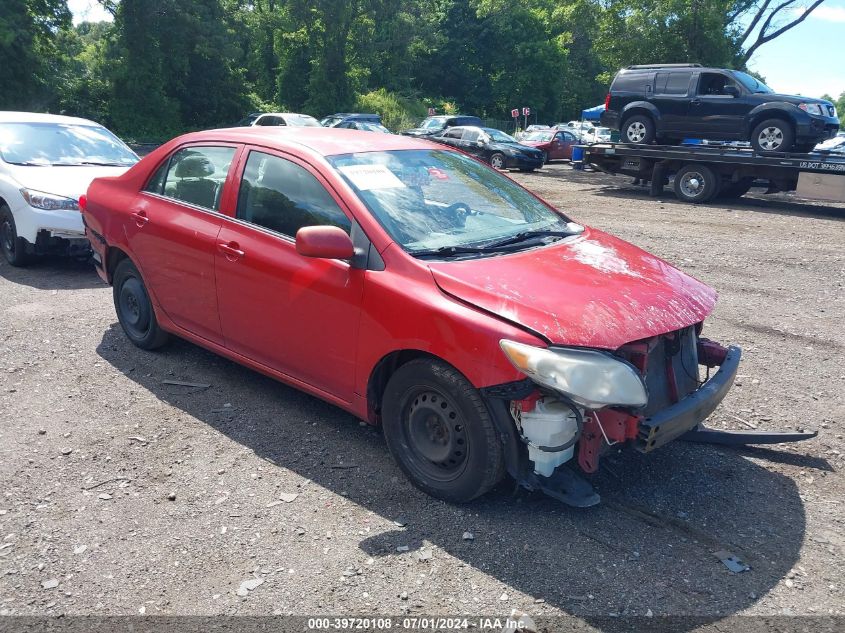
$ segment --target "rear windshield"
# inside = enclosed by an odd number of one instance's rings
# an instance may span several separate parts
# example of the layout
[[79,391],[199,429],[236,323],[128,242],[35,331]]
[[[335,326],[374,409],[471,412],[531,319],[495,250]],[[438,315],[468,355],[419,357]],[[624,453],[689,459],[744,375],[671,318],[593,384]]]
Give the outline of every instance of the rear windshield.
[[620,72],[616,77],[611,88],[612,91],[645,93],[645,85],[651,81],[652,74],[640,72]]
[[0,157],[7,163],[27,165],[102,165],[129,166],[134,164],[139,160],[136,154],[119,139],[106,129],[100,126],[45,122],[43,123],[0,123]]

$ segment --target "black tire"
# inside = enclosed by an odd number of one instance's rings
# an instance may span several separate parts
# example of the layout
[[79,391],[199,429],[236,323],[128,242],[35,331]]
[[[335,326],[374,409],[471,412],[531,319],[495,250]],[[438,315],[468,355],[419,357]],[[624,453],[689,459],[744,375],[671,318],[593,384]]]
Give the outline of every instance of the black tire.
[[719,194],[720,198],[732,199],[741,197],[747,193],[751,188],[754,182],[755,178],[744,178],[736,182],[724,182],[721,187]]
[[753,129],[750,140],[752,146],[755,151],[763,153],[770,153],[789,152],[793,151],[795,134],[792,124],[782,119],[769,119],[763,121]]
[[503,153],[497,152],[490,156],[489,163],[493,168],[502,170],[506,168],[506,159]]
[[435,498],[458,503],[468,502],[486,493],[503,478],[505,470],[502,445],[490,415],[477,390],[456,370],[443,362],[429,359],[416,359],[402,366],[391,376],[383,396],[383,430],[389,450],[400,467],[414,485]]
[[647,115],[635,115],[626,119],[620,129],[621,137],[620,142],[624,143],[641,144],[650,144],[655,140],[656,134],[656,129],[655,124],[651,117]]
[[17,267],[21,267],[26,266],[30,259],[27,249],[28,244],[26,240],[18,236],[14,219],[10,209],[6,204],[0,205],[0,247],[7,262],[11,265]]
[[691,164],[683,167],[676,173],[673,185],[677,198],[682,201],[695,204],[707,202],[719,194],[721,181],[711,169],[705,165]]
[[542,154],[542,166],[545,166],[549,161],[549,157],[547,152],[543,151]]
[[161,347],[167,342],[169,335],[159,327],[152,304],[139,271],[129,259],[124,259],[117,266],[113,275],[113,297],[118,318],[124,332],[133,344],[142,349],[151,350]]

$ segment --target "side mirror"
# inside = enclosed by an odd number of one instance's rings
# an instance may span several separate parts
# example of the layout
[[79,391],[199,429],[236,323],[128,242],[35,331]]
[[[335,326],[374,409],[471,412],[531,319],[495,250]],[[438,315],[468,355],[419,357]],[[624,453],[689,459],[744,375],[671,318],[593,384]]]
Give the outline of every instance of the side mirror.
[[734,85],[728,85],[723,87],[724,94],[734,97],[740,97],[739,89]]
[[299,254],[306,257],[330,259],[351,259],[354,255],[354,247],[350,236],[340,228],[333,226],[310,226],[300,228],[296,235],[296,249]]

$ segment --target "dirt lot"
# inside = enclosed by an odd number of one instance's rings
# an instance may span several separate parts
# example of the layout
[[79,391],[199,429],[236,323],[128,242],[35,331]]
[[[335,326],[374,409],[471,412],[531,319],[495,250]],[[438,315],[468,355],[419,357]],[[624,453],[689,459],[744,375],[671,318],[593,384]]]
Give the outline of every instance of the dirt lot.
[[[632,452],[612,456],[593,480],[604,500],[599,507],[580,511],[506,485],[467,507],[438,503],[410,486],[390,458],[380,434],[337,409],[181,341],[153,354],[132,347],[117,326],[110,293],[88,265],[52,259],[26,270],[0,266],[0,614],[458,614],[507,614],[514,606],[534,615],[845,614],[845,461],[845,327],[845,208],[754,195],[742,202],[695,207],[678,203],[670,194],[658,201],[621,178],[575,172],[562,164],[518,179],[578,219],[645,247],[720,290],[720,302],[705,331],[713,339],[742,346],[745,356],[735,388],[711,419],[712,427],[819,428],[821,436],[804,444],[743,451],[676,443],[645,458]],[[747,562],[752,570],[733,575],[712,552],[726,548]],[[167,379],[209,384],[206,389],[164,384]],[[243,581],[257,579],[247,596],[237,595]]]

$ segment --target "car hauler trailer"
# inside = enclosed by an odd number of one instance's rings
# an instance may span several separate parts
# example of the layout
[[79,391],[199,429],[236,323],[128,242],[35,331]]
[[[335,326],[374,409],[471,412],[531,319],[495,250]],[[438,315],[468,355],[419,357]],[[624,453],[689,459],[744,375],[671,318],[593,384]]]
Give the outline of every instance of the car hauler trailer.
[[845,154],[819,151],[807,154],[778,153],[757,153],[750,149],[731,146],[675,146],[602,143],[589,146],[584,149],[584,163],[611,174],[621,173],[649,182],[651,195],[660,196],[672,175],[676,195],[681,200],[692,203],[705,203],[717,197],[734,198],[744,195],[757,180],[768,181],[770,191],[796,191],[802,197],[845,203]]

